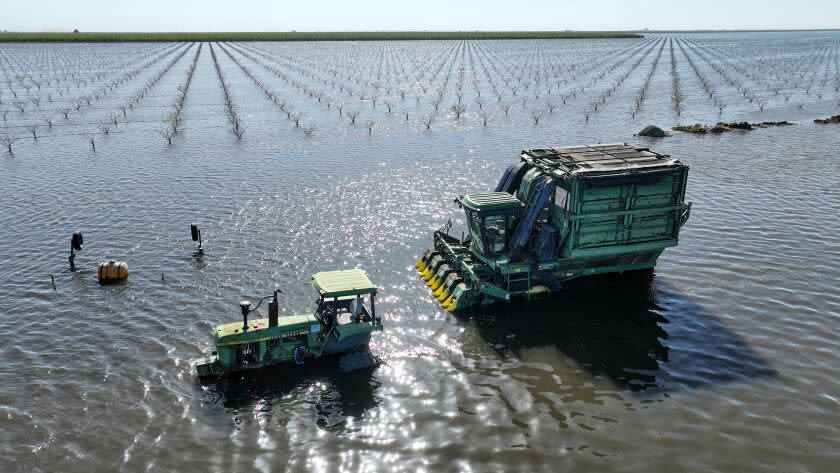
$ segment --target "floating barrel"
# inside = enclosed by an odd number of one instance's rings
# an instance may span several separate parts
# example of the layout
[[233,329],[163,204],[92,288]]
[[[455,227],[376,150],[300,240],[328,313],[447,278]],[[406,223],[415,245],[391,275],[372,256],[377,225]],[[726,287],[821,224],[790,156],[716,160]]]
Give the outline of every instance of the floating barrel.
[[124,280],[129,277],[129,270],[126,262],[122,262],[110,261],[108,262],[103,262],[99,264],[98,277],[100,282],[108,282]]

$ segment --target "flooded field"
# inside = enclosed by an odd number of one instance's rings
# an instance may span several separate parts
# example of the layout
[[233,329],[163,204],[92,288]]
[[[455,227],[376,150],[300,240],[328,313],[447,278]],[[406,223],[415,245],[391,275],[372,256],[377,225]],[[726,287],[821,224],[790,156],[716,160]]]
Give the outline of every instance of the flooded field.
[[[840,32],[662,35],[638,39],[497,41],[103,44],[0,44],[0,316],[5,330],[0,352],[0,471],[272,471],[312,469],[328,471],[837,471],[840,434],[840,251],[840,125],[815,125],[812,120],[840,113]],[[452,196],[490,188],[523,147],[627,141],[675,156],[691,167],[687,197],[694,205],[679,246],[665,251],[651,279],[605,278],[529,304],[485,308],[464,317],[441,310],[414,272],[414,261],[431,243],[431,232],[451,217],[459,233],[464,222]],[[188,363],[210,352],[214,325],[239,319],[238,301],[263,296],[280,285],[282,313],[307,313],[315,309],[309,279],[318,270],[363,266],[380,289],[385,331],[375,335],[371,350],[385,362],[374,369],[341,376],[322,364],[201,386]],[[791,120],[795,126],[656,139],[633,137],[645,125]],[[133,273],[125,285],[99,286],[95,266],[108,258],[127,261]],[[72,273],[67,264],[70,234],[83,230],[86,244]],[[188,225],[201,225],[206,257],[194,261]]]

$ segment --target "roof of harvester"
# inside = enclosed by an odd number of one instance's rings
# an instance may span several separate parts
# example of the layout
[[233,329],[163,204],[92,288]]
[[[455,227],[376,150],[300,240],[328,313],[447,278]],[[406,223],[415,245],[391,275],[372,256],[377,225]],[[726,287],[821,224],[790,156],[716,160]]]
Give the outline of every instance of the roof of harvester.
[[312,277],[312,286],[322,297],[327,298],[341,297],[353,295],[370,294],[375,294],[377,291],[376,287],[371,281],[364,270],[360,269],[350,269],[344,270],[319,272]]
[[521,207],[525,205],[522,202],[512,195],[505,192],[489,192],[487,193],[473,193],[463,196],[461,203],[465,206],[475,210],[485,211],[489,210],[504,209],[515,207]]
[[684,166],[677,160],[667,155],[657,153],[645,148],[636,148],[625,143],[586,145],[567,147],[556,147],[541,149],[528,149],[522,151],[521,157],[531,161],[536,165],[543,165],[555,168],[571,173],[581,173],[638,170],[678,166]]

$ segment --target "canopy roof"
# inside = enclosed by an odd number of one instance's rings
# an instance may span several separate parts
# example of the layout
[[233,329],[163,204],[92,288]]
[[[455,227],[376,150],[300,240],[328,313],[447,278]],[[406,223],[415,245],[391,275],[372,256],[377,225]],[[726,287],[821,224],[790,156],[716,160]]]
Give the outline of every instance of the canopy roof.
[[476,193],[464,195],[460,202],[465,206],[473,210],[480,211],[484,211],[523,207],[525,205],[512,195],[505,192],[491,192],[487,193]]
[[312,279],[312,285],[322,298],[330,298],[368,294],[375,294],[377,291],[376,287],[371,281],[364,270],[360,269],[347,269],[349,270],[326,271],[315,274]]
[[624,143],[588,145],[565,147],[558,147],[539,149],[527,149],[522,151],[521,157],[534,164],[556,169],[561,171],[583,174],[616,171],[639,170],[653,168],[684,167],[681,163],[667,155],[657,153],[646,148],[637,148]]

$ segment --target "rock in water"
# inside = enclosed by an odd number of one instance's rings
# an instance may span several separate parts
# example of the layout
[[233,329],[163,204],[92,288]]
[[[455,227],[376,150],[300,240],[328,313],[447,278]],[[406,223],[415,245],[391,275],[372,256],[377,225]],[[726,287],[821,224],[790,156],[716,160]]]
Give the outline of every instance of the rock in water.
[[665,131],[658,127],[653,125],[648,125],[641,130],[638,134],[638,136],[655,137],[665,137],[666,135]]

